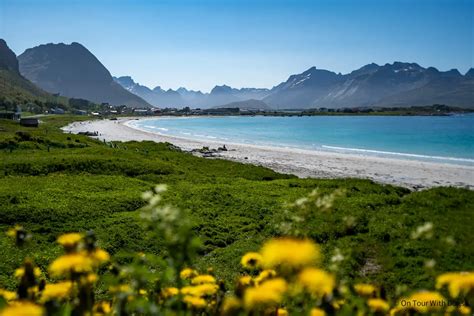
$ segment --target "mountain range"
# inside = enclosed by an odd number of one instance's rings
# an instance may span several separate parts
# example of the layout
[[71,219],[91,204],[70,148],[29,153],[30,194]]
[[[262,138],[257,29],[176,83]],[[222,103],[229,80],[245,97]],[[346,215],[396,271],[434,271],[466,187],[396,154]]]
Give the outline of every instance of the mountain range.
[[135,82],[130,76],[114,77],[92,53],[79,43],[63,44],[47,44],[28,49],[17,58],[2,39],[0,45],[0,69],[4,79],[11,87],[5,91],[11,91],[13,86],[19,86],[26,93],[41,95],[47,92],[69,97],[85,99],[98,103],[108,103],[114,105],[126,105],[136,107],[180,107],[205,108],[246,106],[250,108],[271,109],[290,109],[364,107],[400,107],[439,104],[468,108],[474,108],[474,69],[470,69],[466,74],[462,75],[458,70],[440,71],[433,67],[425,68],[415,63],[395,62],[391,64],[379,65],[372,63],[346,74],[342,74],[313,67],[299,74],[292,75],[285,81],[270,89],[254,88],[235,88],[225,85],[217,85],[208,93],[190,90],[183,87],[176,90],[165,90],[160,87],[150,88]]
[[131,77],[114,78],[118,83],[131,92],[141,96],[151,104],[159,107],[173,106],[180,107],[184,106],[208,108],[213,107],[232,107],[236,103],[248,100],[260,100],[260,108],[289,109],[363,107],[398,107],[421,106],[436,104],[442,104],[467,108],[474,108],[474,71],[472,67],[464,76],[455,69],[443,72],[433,67],[425,68],[415,63],[395,62],[391,64],[379,65],[374,63],[366,65],[347,74],[340,74],[330,71],[312,67],[300,74],[291,75],[286,81],[270,89],[262,89],[248,88],[236,89],[225,85],[221,86],[215,86],[210,93],[203,93],[199,91],[190,91],[184,88],[164,90],[157,86],[152,90],[135,82]]
[[437,104],[444,104],[462,107],[474,107],[474,87],[473,68],[463,75],[457,70],[442,72],[432,67],[424,68],[415,63],[394,62],[380,66],[376,64],[370,64],[344,75],[313,67],[302,73],[297,75],[290,76],[288,80],[273,88],[269,96],[262,100],[274,108],[315,108],[324,107],[328,108],[390,106],[415,106]]
[[74,42],[69,45],[63,44],[47,44],[28,49],[18,57],[20,73],[43,90],[56,94],[58,93],[63,96],[86,99],[98,103],[108,103],[114,105],[126,105],[138,107],[151,107],[148,103],[140,97],[128,91],[114,81],[110,73],[90,51],[80,44]]
[[207,108],[225,105],[229,103],[244,101],[252,99],[256,99],[260,100],[269,94],[270,89],[250,88],[246,88],[238,89],[232,88],[226,85],[216,86],[208,93],[204,93],[200,91],[188,90],[183,87],[176,90],[169,89],[165,90],[158,86],[152,89],[135,82],[130,76],[124,76],[118,78],[114,77],[114,80],[130,92],[140,96],[154,106],[163,107],[182,107],[186,106]]

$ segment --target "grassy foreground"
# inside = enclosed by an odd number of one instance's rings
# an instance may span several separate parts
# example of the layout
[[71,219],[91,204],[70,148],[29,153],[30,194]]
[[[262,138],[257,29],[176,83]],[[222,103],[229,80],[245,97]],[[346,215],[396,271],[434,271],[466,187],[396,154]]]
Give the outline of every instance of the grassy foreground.
[[[42,117],[44,123],[37,129],[27,129],[9,121],[0,121],[0,230],[4,231],[18,223],[34,235],[27,247],[18,251],[5,234],[0,235],[0,288],[14,289],[17,283],[13,273],[27,255],[45,272],[48,264],[61,253],[61,247],[55,244],[56,237],[64,233],[94,231],[101,247],[108,251],[120,263],[130,262],[129,252],[165,253],[166,249],[160,241],[148,238],[139,215],[139,209],[145,205],[140,194],[164,182],[170,187],[163,197],[165,202],[189,212],[192,229],[203,243],[198,251],[197,268],[204,270],[212,265],[217,277],[230,284],[241,274],[240,257],[248,251],[257,251],[265,240],[279,234],[278,223],[287,215],[285,203],[293,202],[317,188],[322,195],[343,188],[344,196],[336,199],[330,212],[314,213],[304,224],[305,235],[321,245],[324,265],[328,266],[337,249],[345,259],[340,265],[339,272],[348,277],[350,282],[369,282],[383,286],[387,293],[394,293],[404,286],[409,289],[433,288],[435,275],[449,271],[474,271],[473,229],[474,192],[462,189],[440,188],[418,192],[358,179],[330,180],[302,179],[277,173],[265,168],[220,160],[208,160],[183,153],[170,145],[148,142],[102,143],[83,136],[63,134],[58,128],[81,117]],[[431,223],[433,228],[430,237],[410,238],[416,228]]]

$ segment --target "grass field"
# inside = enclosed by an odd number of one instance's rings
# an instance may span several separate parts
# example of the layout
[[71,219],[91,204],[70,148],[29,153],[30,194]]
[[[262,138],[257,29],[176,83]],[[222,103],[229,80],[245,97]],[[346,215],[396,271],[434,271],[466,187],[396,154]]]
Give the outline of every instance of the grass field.
[[[300,179],[290,175],[278,174],[266,168],[226,161],[199,158],[180,151],[169,144],[147,142],[103,143],[84,136],[64,134],[58,128],[81,117],[53,116],[42,118],[43,122],[39,128],[25,128],[12,121],[0,120],[0,230],[4,231],[16,224],[22,225],[33,234],[30,246],[18,252],[4,234],[0,235],[0,287],[13,289],[16,284],[12,274],[27,253],[43,270],[61,250],[54,242],[57,236],[65,232],[94,230],[100,241],[100,245],[117,258],[125,261],[127,252],[142,252],[163,253],[163,247],[147,238],[139,218],[139,210],[144,204],[140,194],[161,182],[170,186],[164,201],[190,212],[194,230],[201,239],[203,246],[200,251],[198,267],[213,266],[218,276],[231,283],[239,273],[239,259],[245,252],[258,249],[262,241],[277,234],[276,225],[283,212],[285,203],[294,201],[317,188],[325,194],[337,189],[345,189],[345,195],[335,201],[333,211],[316,214],[304,225],[308,235],[322,245],[327,264],[336,247],[340,249],[346,259],[341,268],[350,281],[370,281],[381,285],[393,293],[398,284],[414,288],[433,287],[433,275],[446,271],[474,270],[473,228],[474,192],[465,189],[439,188],[416,192],[393,186],[377,184],[367,180],[351,179],[334,180]],[[433,236],[430,240],[409,238],[411,233],[426,222],[433,222]],[[424,268],[425,262],[435,257],[436,265],[430,271]]]

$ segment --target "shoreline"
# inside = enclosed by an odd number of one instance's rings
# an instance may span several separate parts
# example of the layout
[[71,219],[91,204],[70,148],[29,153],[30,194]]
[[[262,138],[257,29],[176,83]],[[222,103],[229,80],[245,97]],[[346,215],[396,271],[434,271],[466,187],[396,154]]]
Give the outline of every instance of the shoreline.
[[[358,155],[354,154],[320,151],[292,148],[266,146],[226,142],[227,151],[220,151],[215,154],[215,158],[219,158],[263,166],[282,173],[293,174],[302,178],[356,178],[369,179],[379,183],[396,185],[415,190],[440,186],[450,186],[474,189],[474,167],[461,165],[413,160]],[[222,141],[212,140],[199,140],[165,135],[148,131],[130,126],[130,122],[137,120],[144,120],[148,118],[121,118],[117,120],[104,120],[77,122],[72,123],[62,128],[66,132],[74,133],[85,132],[98,132],[97,139],[108,141],[141,141],[146,140],[158,142],[169,142],[186,151],[190,151],[204,147],[215,148],[222,146]]]

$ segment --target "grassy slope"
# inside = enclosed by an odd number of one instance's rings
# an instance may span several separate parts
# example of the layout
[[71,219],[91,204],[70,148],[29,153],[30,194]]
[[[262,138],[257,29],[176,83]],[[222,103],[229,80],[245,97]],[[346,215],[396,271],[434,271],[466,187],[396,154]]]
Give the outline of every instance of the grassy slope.
[[[474,270],[472,241],[474,237],[472,229],[474,202],[474,192],[462,189],[442,188],[413,193],[401,188],[376,184],[370,181],[353,179],[337,180],[299,179],[260,167],[219,160],[207,160],[177,151],[165,144],[129,142],[115,148],[83,136],[62,134],[57,128],[76,117],[47,117],[39,129],[26,129],[8,121],[0,121],[0,229],[4,230],[15,224],[21,224],[35,234],[31,246],[18,254],[4,236],[0,234],[0,249],[3,249],[0,262],[0,286],[11,287],[14,282],[10,274],[19,264],[24,253],[34,257],[36,262],[45,269],[49,260],[58,253],[58,247],[52,245],[57,235],[64,232],[94,229],[106,250],[119,255],[126,251],[161,251],[160,245],[150,243],[141,232],[138,209],[143,205],[139,194],[158,183],[167,183],[171,188],[165,196],[166,201],[190,212],[195,224],[195,230],[202,238],[204,245],[198,265],[202,267],[214,266],[217,273],[230,281],[238,273],[239,257],[247,250],[257,250],[260,242],[276,233],[272,221],[280,213],[285,202],[295,200],[317,187],[326,193],[338,188],[346,188],[346,197],[336,201],[334,212],[317,215],[310,222],[310,235],[324,246],[323,250],[328,253],[337,247],[352,258],[343,265],[347,274],[356,279],[370,279],[393,288],[396,284],[403,283],[413,287],[421,287],[432,282],[423,271],[423,262],[433,256],[438,260],[436,271]],[[452,236],[456,241],[456,246],[446,250],[442,241],[428,241],[409,240],[410,231],[427,221],[433,222],[437,236]],[[344,225],[347,216],[352,216],[357,224],[353,230]]]
[[[44,91],[22,76],[14,72],[3,69],[0,69],[0,99],[20,105],[24,108],[27,103],[42,103],[49,102],[53,105],[58,104],[67,108],[68,103],[68,99],[62,96],[56,97]],[[1,106],[0,111],[5,110]],[[49,107],[44,108],[49,110]],[[12,108],[8,109],[12,111]]]

